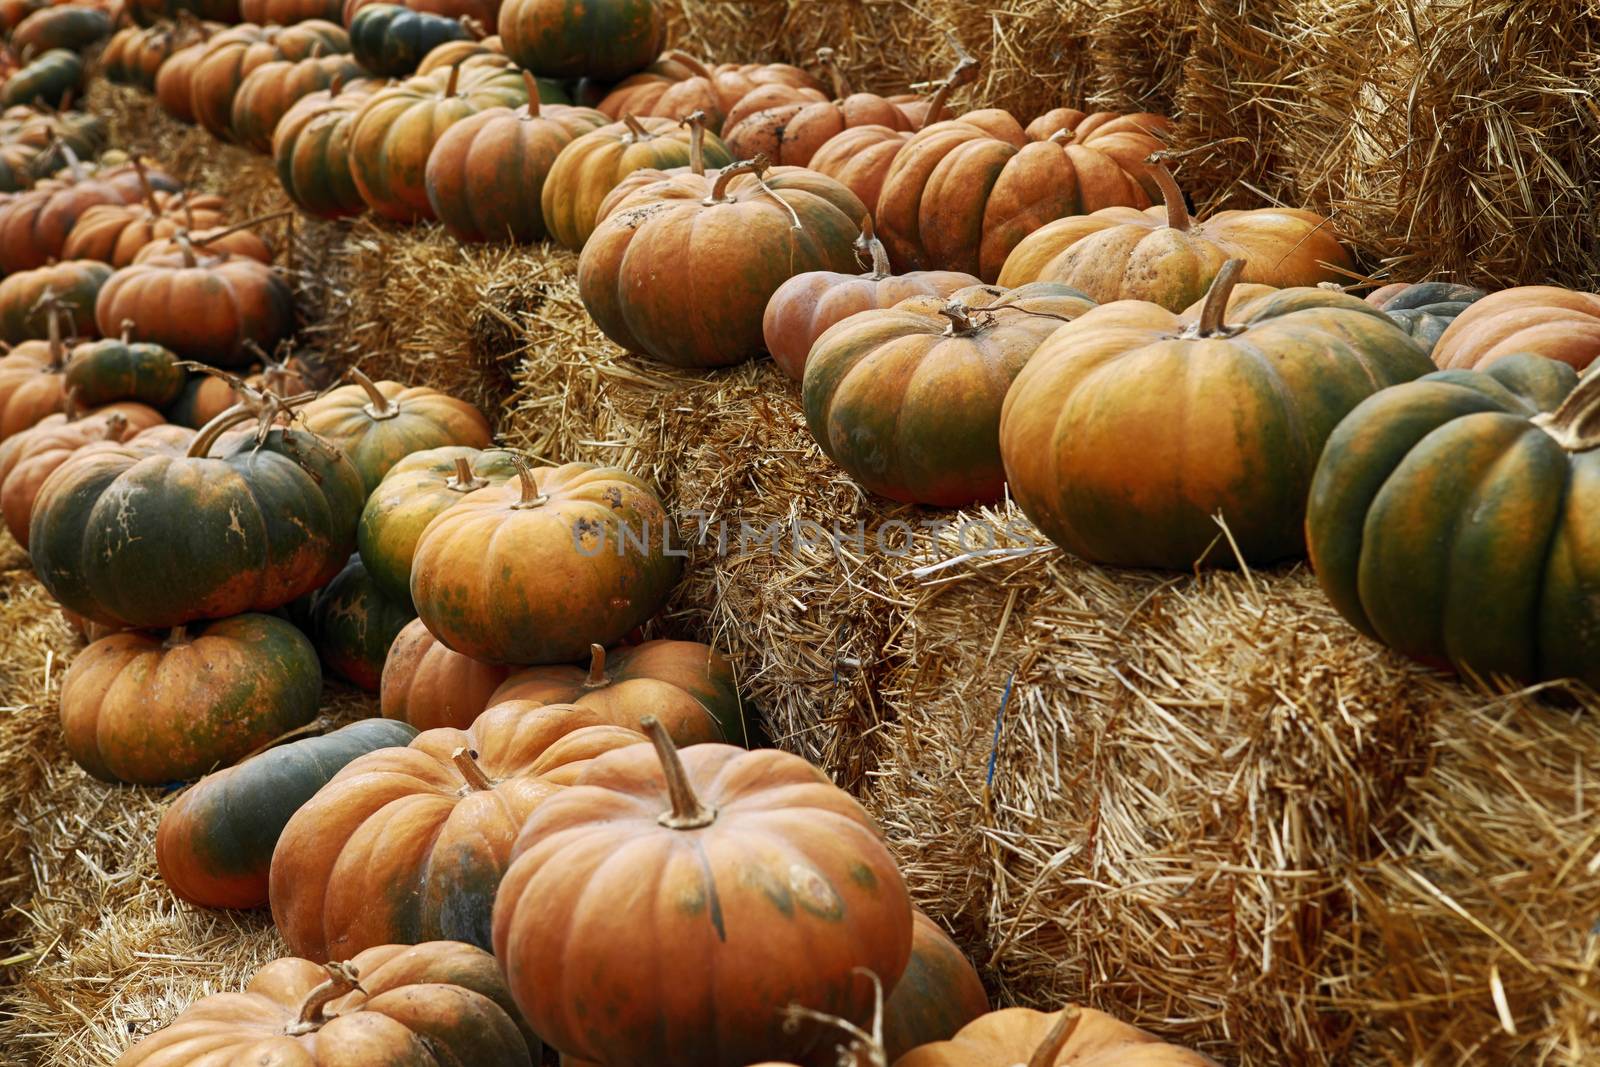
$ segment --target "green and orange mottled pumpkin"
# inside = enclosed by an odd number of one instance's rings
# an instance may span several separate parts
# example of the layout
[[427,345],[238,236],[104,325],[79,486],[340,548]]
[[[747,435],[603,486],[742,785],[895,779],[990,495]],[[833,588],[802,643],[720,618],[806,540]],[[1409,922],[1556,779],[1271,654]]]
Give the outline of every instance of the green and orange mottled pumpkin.
[[352,557],[346,568],[313,596],[308,604],[306,630],[330,675],[373,693],[379,692],[382,673],[390,647],[401,630],[415,618],[408,601],[397,601],[375,585],[358,555]]
[[380,711],[384,717],[402,720],[419,729],[468,726],[494,702],[491,697],[513,670],[509,666],[487,663],[456,653],[438,641],[418,618],[401,630],[392,644],[382,672],[380,692]]
[[135,401],[157,408],[165,408],[181,396],[189,376],[171,351],[157,344],[132,342],[125,332],[123,336],[80,344],[73,348],[65,368],[64,387],[80,405],[91,408],[119,401]]
[[232,128],[234,99],[246,77],[257,68],[276,60],[296,60],[349,52],[349,41],[345,30],[336,24],[320,20],[309,20],[290,26],[239,26],[214,38],[194,65],[189,80],[192,109],[196,121],[215,137],[229,142],[234,139]]
[[617,81],[649,65],[661,49],[666,33],[665,14],[656,0],[505,0],[499,9],[498,31],[505,52],[522,68],[544,78],[591,78],[606,81]]
[[371,94],[367,82],[356,86],[342,86],[338,92],[319,91],[300,98],[280,119],[274,131],[272,153],[279,180],[286,194],[301,210],[321,218],[341,218],[363,213],[368,207],[356,185],[351,168],[349,146],[355,120]]
[[883,1021],[883,1045],[891,1063],[914,1048],[933,1042],[948,1040],[968,1024],[989,1011],[988,997],[977,972],[944,930],[920,909],[914,909],[912,951],[907,967],[885,1001]]
[[276,126],[293,104],[305,96],[340,85],[356,82],[364,76],[364,70],[350,55],[320,55],[297,60],[283,59],[269,61],[251,71],[240,83],[232,100],[230,129],[234,141],[243,147],[264,154],[271,153]]
[[59,326],[64,336],[68,333],[80,337],[91,337],[99,334],[94,319],[94,309],[99,292],[113,272],[108,264],[91,260],[69,259],[33,269],[16,272],[0,280],[0,340],[13,345],[29,340],[49,338],[52,317],[58,314],[67,316]]
[[348,24],[352,53],[361,66],[374,74],[387,77],[401,77],[419,73],[419,63],[438,46],[449,41],[473,41],[473,36],[460,19],[447,17],[393,3],[372,3],[362,6]]
[[0,443],[0,513],[8,530],[21,547],[28,548],[32,513],[43,484],[55,470],[84,450],[102,444],[115,445],[125,443],[137,449],[178,450],[188,445],[188,430],[162,425],[161,414],[138,402],[113,403],[81,416],[77,412],[49,415],[34,426]]

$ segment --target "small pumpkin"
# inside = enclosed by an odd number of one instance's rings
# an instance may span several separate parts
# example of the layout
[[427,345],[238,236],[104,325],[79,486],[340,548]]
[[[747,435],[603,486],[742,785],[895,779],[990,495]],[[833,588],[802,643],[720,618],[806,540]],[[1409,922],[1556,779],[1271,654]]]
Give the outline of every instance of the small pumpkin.
[[515,461],[509,453],[463,445],[450,445],[416,451],[397,461],[367,498],[358,529],[357,544],[372,581],[390,598],[407,605],[411,604],[410,584],[413,559],[420,534],[435,517],[470,493],[517,477]]
[[1440,368],[1481,370],[1507,355],[1531,352],[1564,362],[1581,372],[1600,358],[1600,294],[1577,291],[1551,286],[1522,286],[1496,292],[1479,300],[1461,312],[1437,340],[1431,355]]
[[1023,1008],[1005,1009],[980,1016],[947,1041],[934,1042],[908,1052],[893,1063],[896,1067],[1041,1067],[1218,1067],[1213,1060],[1199,1053],[1162,1042],[1159,1038],[1092,1009],[1071,1006],[1058,1013],[1045,1013]]
[[207,775],[183,792],[162,814],[154,846],[161,877],[179,898],[204,908],[260,908],[268,903],[268,873],[273,849],[288,819],[342,768],[358,756],[382,748],[408,745],[417,733],[411,726],[385,719],[365,719],[325,734],[307,737],[269,748],[231,767]]
[[1233,259],[1219,274],[1202,306],[1179,315],[1148,302],[1122,301],[1098,307],[1057,331],[1019,374],[1006,397],[1000,425],[1000,444],[1011,495],[1049,539],[1088,562],[1182,569],[1239,556],[1248,564],[1265,564],[1303,553],[1305,502],[1317,456],[1337,423],[1373,392],[1424,375],[1431,365],[1418,345],[1379,311],[1355,296],[1320,288],[1270,290],[1229,310],[1229,296],[1244,262]]
[[332,219],[362,214],[368,208],[355,182],[350,163],[350,143],[356,117],[372,94],[365,83],[358,86],[343,86],[337,91],[319,91],[300,98],[282,117],[274,130],[272,152],[279,180],[287,196],[301,210],[318,217]]
[[307,630],[329,674],[369,692],[378,693],[387,653],[399,632],[415,618],[408,601],[397,601],[375,585],[358,556],[354,556],[344,570],[311,597]]
[[491,696],[513,670],[508,666],[485,663],[457,653],[437,641],[419,618],[403,628],[392,643],[383,670],[380,687],[380,707],[382,716],[402,720],[420,729],[468,725],[493,703]]
[[803,69],[783,63],[710,66],[678,49],[665,53],[648,68],[619,82],[599,103],[597,108],[615,119],[627,114],[680,120],[699,110],[708,116],[708,129],[722,131],[725,120],[744,99],[763,90],[787,91],[808,100],[825,99],[819,82]]
[[218,993],[195,1002],[166,1027],[133,1046],[119,1058],[115,1067],[196,1067],[195,1049],[204,1049],[206,1060],[217,1063],[280,1062],[301,1067],[343,1067],[347,1065],[470,1064],[474,1067],[536,1067],[542,1056],[542,1043],[522,1025],[493,957],[469,945],[444,941],[409,946],[387,945],[372,948],[344,962],[323,965],[292,957],[276,959],[257,972],[241,993]]
[[602,724],[592,711],[554,706],[529,712],[516,708],[490,709],[465,730],[444,728],[423,731],[404,748],[381,749],[351,761],[289,819],[276,845],[271,866],[269,895],[275,923],[291,950],[314,959],[337,958],[376,944],[418,942],[444,937],[488,947],[492,903],[516,835],[528,814],[561,790],[596,756],[643,739],[636,732]]
[[890,308],[902,300],[918,294],[945,298],[960,289],[981,284],[976,277],[958,272],[928,271],[894,276],[882,245],[873,232],[870,217],[863,220],[862,234],[856,243],[857,254],[872,265],[865,274],[818,271],[797,275],[782,284],[768,302],[763,317],[763,340],[778,366],[789,378],[801,381],[807,357],[817,339],[835,324],[861,311]]
[[912,1050],[932,1042],[950,1040],[964,1027],[989,1011],[988,997],[977,972],[944,930],[920,909],[913,909],[913,939],[909,964],[884,1004],[882,1044],[890,1063]]
[[1159,163],[1149,169],[1160,189],[1165,205],[1144,211],[1119,206],[1050,222],[1023,238],[1005,260],[997,284],[1010,287],[1043,280],[1060,282],[1078,289],[1100,304],[1123,299],[1148,300],[1176,313],[1203,298],[1225,261],[1236,258],[1245,260],[1241,281],[1284,288],[1338,281],[1355,273],[1355,263],[1331,230],[1328,220],[1310,211],[1279,208],[1224,211],[1200,221],[1189,216],[1182,193],[1169,171]]
[[296,60],[271,60],[257,67],[242,79],[233,98],[230,127],[234,141],[243,147],[263,154],[270,153],[277,124],[293,104],[303,97],[338,84],[355,81],[364,75],[363,68],[349,55],[325,55]]
[[349,52],[349,41],[345,30],[335,23],[311,19],[291,26],[241,26],[228,33],[219,34],[210,41],[204,54],[194,66],[189,80],[193,113],[197,122],[215,137],[225,141],[234,141],[232,126],[234,99],[244,80],[255,69],[273,60],[295,60]]
[[196,777],[220,766],[228,766],[287,731],[303,726],[315,716],[321,692],[321,675],[314,648],[293,625],[271,616],[248,614],[187,628],[179,625],[165,639],[136,631],[117,633],[94,642],[75,657],[61,684],[61,721],[67,752],[90,774],[103,780],[152,785]]
[[141,451],[181,451],[188,443],[188,430],[162,425],[159,413],[139,403],[115,403],[77,418],[62,414],[48,416],[33,427],[0,443],[0,510],[7,528],[22,548],[29,546],[29,529],[36,500],[45,481],[60,466],[102,442],[110,445],[123,444]]
[[245,390],[250,389],[286,400],[315,389],[314,378],[309,368],[297,359],[287,358],[281,361],[266,360],[261,368],[241,380],[232,375],[217,373],[197,373],[190,377],[181,395],[169,410],[169,418],[174,422],[197,430],[225,411],[246,399]]
[[1582,379],[1568,364],[1531,353],[1495,357],[1483,371],[1445,370],[1377,394],[1354,409],[1329,438],[1311,484],[1306,527],[1311,556],[1319,581],[1336,609],[1360,631],[1420,661],[1486,678],[1497,675],[1528,682],[1571,677],[1600,686],[1600,545],[1595,518],[1600,512],[1600,372],[1590,370]]
[[53,49],[43,53],[6,78],[0,89],[0,107],[11,107],[24,104],[43,105],[59,109],[65,107],[71,98],[82,91],[86,78],[86,69],[82,58],[74,52],[66,49]]
[[427,628],[453,650],[483,661],[528,665],[576,661],[595,643],[612,644],[660,610],[681,572],[681,551],[672,550],[672,526],[658,498],[643,482],[624,471],[581,463],[533,469],[518,457],[518,480],[474,492],[433,519],[418,540],[411,572],[412,601]]
[[1460,284],[1443,282],[1393,283],[1381,287],[1366,296],[1367,302],[1383,311],[1430,353],[1443,333],[1466,308],[1487,295],[1484,290]]
[[616,81],[645,67],[662,47],[666,32],[666,17],[656,0],[507,0],[500,5],[497,28],[504,50],[519,67],[546,78],[589,78]]
[[178,23],[147,27],[129,26],[114,34],[101,54],[100,62],[109,82],[134,86],[148,92],[153,92],[160,67],[179,49],[202,40],[222,27],[218,24],[185,20]]
[[361,66],[374,74],[391,77],[408,75],[418,71],[419,64],[432,50],[448,41],[472,40],[472,34],[461,21],[391,3],[375,3],[361,7],[349,24],[352,53]]
[[0,270],[7,274],[33,270],[61,258],[67,239],[77,221],[93,206],[103,204],[126,204],[137,197],[137,186],[131,196],[123,186],[96,176],[87,176],[64,186],[54,186],[44,183],[0,205]]
[[130,323],[125,323],[123,336],[81,344],[73,348],[64,372],[64,388],[76,397],[78,403],[91,408],[118,401],[135,401],[161,409],[175,401],[184,390],[188,375],[172,352],[160,345],[132,342],[126,334]]
[[111,266],[92,260],[71,259],[11,274],[0,281],[0,340],[13,345],[29,340],[50,337],[52,317],[62,316],[60,327],[67,334],[91,338],[98,333],[94,319],[94,306],[100,290],[111,274]]
[[[824,1032],[786,1028],[783,1007],[792,1002],[858,1022],[871,1011],[854,973],[863,967],[893,984],[908,965],[912,936],[911,907],[900,873],[864,810],[811,764],[788,753],[704,743],[678,752],[660,723],[646,721],[652,745],[633,745],[597,758],[571,787],[536,807],[518,838],[494,907],[494,949],[517,1003],[532,1027],[565,1054],[605,1063],[652,1063],[667,1067],[738,1067],[765,1059],[798,1057],[822,1046]],[[629,930],[605,918],[625,913],[637,920]]]
[[112,35],[112,19],[106,11],[84,4],[61,4],[43,8],[27,16],[11,31],[9,45],[23,60],[58,48],[80,53]]
[[224,220],[224,203],[221,197],[212,195],[166,194],[148,188],[142,200],[129,203],[107,203],[91,207],[76,220],[63,245],[62,256],[69,259],[98,260],[116,268],[130,265],[141,250],[157,239],[174,237],[181,229],[190,231],[219,226]]
[[16,346],[0,358],[0,443],[31,427],[47,416],[64,410],[66,402],[64,376],[68,350],[61,336],[59,314],[51,316],[50,337],[48,341],[28,341]]

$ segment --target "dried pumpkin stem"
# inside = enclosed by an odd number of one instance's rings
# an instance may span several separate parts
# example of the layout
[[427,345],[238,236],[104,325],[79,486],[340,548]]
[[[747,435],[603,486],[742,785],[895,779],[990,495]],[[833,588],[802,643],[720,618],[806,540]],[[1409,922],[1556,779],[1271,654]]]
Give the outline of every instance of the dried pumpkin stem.
[[882,984],[875,972],[863,967],[854,967],[851,972],[867,977],[873,983],[875,998],[871,1032],[866,1031],[850,1020],[793,1003],[783,1009],[785,1017],[784,1028],[786,1032],[797,1033],[801,1021],[812,1021],[836,1028],[849,1036],[850,1040],[846,1045],[837,1047],[839,1067],[888,1067],[887,1052],[884,1044],[883,1023],[884,1009]]
[[221,435],[234,427],[259,418],[259,413],[250,406],[242,404],[236,404],[220,413],[198,431],[186,454],[188,458],[204,458]]
[[606,663],[606,651],[603,645],[593,642],[590,647],[591,653],[591,661],[589,671],[584,684],[585,689],[595,689],[607,686],[610,682],[605,673]]
[[1083,1018],[1080,1009],[1075,1006],[1068,1006],[1059,1015],[1042,1042],[1036,1049],[1028,1062],[1027,1067],[1053,1067],[1059,1054]]
[[461,15],[458,20],[460,24],[475,40],[480,41],[488,36],[484,23],[470,15]]
[[925,128],[935,122],[940,121],[938,117],[943,111],[951,94],[954,90],[975,80],[980,65],[978,60],[966,52],[958,40],[951,36],[949,40],[957,55],[957,61],[949,73],[939,84],[929,103],[921,128]]
[[63,303],[47,290],[49,298],[47,305],[47,326],[50,357],[49,368],[51,372],[59,371],[66,363],[66,351],[61,328],[61,316],[65,313]]
[[349,962],[330,962],[324,965],[329,978],[310,991],[302,1003],[296,1022],[287,1029],[287,1036],[299,1036],[315,1031],[328,1021],[325,1015],[326,1006],[333,1001],[351,992],[360,990],[357,969]]
[[827,75],[831,84],[835,101],[841,101],[850,95],[850,87],[842,71],[836,61],[836,53],[832,47],[823,46],[816,49],[816,60]]
[[485,479],[479,478],[473,471],[469,460],[465,457],[456,457],[454,474],[446,480],[446,489],[457,492],[469,492],[486,487],[490,483]]
[[1196,329],[1196,335],[1203,338],[1215,336],[1226,332],[1225,319],[1231,294],[1244,269],[1245,260],[1236,258],[1226,262],[1213,281],[1205,299]]
[[477,791],[487,791],[493,788],[493,784],[483,771],[477,762],[477,752],[463,746],[455,749],[451,755],[452,762],[460,773],[470,789]]
[[249,218],[217,231],[208,233],[203,237],[189,236],[193,244],[206,245],[231,235],[237,232],[282,219],[289,218],[294,214],[293,209],[286,209]]
[[703,78],[709,81],[714,81],[714,73],[705,63],[697,57],[681,50],[671,50],[664,57],[691,69],[693,76]]
[[371,379],[356,367],[350,367],[345,374],[346,378],[365,391],[370,401],[362,409],[370,418],[381,421],[391,419],[399,415],[401,410],[400,405],[391,402]]
[[541,492],[534,478],[532,469],[526,458],[518,453],[512,452],[511,456],[519,477],[519,499],[510,505],[513,510],[524,510],[544,505],[548,500],[548,496]]
[[950,320],[950,325],[947,329],[947,333],[951,335],[962,334],[976,330],[979,324],[970,314],[971,309],[959,301],[951,300],[945,302],[939,309],[939,314]]
[[702,202],[706,207],[729,200],[726,194],[728,185],[736,178],[743,175],[753,174],[759,178],[770,165],[765,155],[759,154],[751,159],[735,163],[719,171],[708,195]]
[[862,217],[860,228],[860,234],[854,244],[858,254],[865,253],[871,263],[871,272],[869,276],[874,280],[881,280],[892,274],[892,268],[885,248],[880,240],[876,238],[874,225],[871,215]]
[[1537,416],[1532,420],[1568,451],[1581,452],[1600,448],[1600,370],[1590,370],[1555,411]]
[[132,165],[138,180],[143,198],[151,213],[157,216],[161,215],[161,208],[156,199],[154,190],[149,181],[143,161],[139,156],[135,155],[132,161]]
[[537,79],[530,71],[522,70],[522,76],[529,99],[527,106],[529,117],[536,118],[540,116],[542,102]]
[[187,632],[187,624],[179,624],[171,629],[163,642],[163,649],[171,649],[189,644],[191,640]]
[[461,64],[459,61],[451,66],[444,92],[445,97],[449,98],[456,95],[461,71]]
[[1182,191],[1167,166],[1157,163],[1150,168],[1151,174],[1161,191],[1167,214],[1167,224],[1169,228],[1185,232],[1190,231],[1192,219],[1187,210]]
[[114,412],[104,419],[105,440],[116,442],[121,442],[129,430],[130,425],[125,415],[119,412]]
[[630,113],[624,113],[621,120],[628,128],[630,137],[635,141],[650,140],[654,135],[640,123],[639,119]]
[[187,230],[175,234],[174,239],[179,247],[184,267],[193,268],[197,266],[198,260],[195,254],[194,247]]
[[651,740],[661,764],[672,808],[658,816],[658,821],[662,826],[677,830],[689,830],[703,828],[712,824],[716,818],[716,809],[704,805],[695,793],[678,751],[666,729],[655,717],[646,715],[640,721],[641,727]]
[[707,117],[705,112],[698,109],[680,121],[680,125],[687,125],[690,132],[690,171],[696,175],[705,174],[704,157],[704,130]]
[[132,331],[136,325],[135,321],[130,318],[126,318],[119,323],[120,342],[126,345],[130,342]]

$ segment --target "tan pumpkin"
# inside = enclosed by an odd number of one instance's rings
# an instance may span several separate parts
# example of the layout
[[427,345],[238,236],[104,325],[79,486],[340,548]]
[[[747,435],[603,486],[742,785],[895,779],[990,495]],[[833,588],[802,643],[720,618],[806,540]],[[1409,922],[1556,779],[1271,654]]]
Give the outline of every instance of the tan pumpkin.
[[438,641],[419,618],[403,628],[389,649],[380,684],[380,711],[384,717],[404,721],[422,731],[443,727],[465,728],[495,702],[493,695],[512,672],[512,667],[483,662],[455,652]]
[[1582,372],[1600,358],[1600,294],[1571,290],[1553,286],[1521,286],[1490,294],[1465,309],[1439,338],[1431,355],[1440,368],[1482,370],[1504,356],[1529,352],[1563,362]]
[[1075,1006],[1050,1014],[1022,1008],[1006,1009],[983,1015],[962,1029],[954,1038],[915,1049],[895,1061],[894,1067],[1139,1067],[1218,1067],[1213,1060],[1199,1053],[1170,1044],[1099,1011]]
[[722,64],[713,68],[686,52],[675,50],[665,53],[650,67],[619,82],[598,104],[598,109],[618,120],[624,115],[681,119],[698,110],[708,115],[708,128],[715,132],[723,128],[724,120],[745,97],[770,86],[802,90],[812,99],[826,99],[817,80],[803,69],[784,63],[756,64]]

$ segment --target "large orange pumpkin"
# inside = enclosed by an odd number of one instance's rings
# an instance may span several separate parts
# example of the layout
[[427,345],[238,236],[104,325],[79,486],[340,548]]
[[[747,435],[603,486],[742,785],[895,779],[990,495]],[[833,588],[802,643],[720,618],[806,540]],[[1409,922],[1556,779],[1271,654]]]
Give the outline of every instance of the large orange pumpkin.
[[1163,146],[1157,135],[1171,128],[1167,119],[1151,114],[1118,115],[1058,109],[1036,119],[1025,129],[1006,112],[979,112],[927,127],[912,137],[896,158],[884,182],[874,221],[898,270],[941,268],[963,270],[993,282],[1012,249],[1027,235],[1052,220],[1119,205],[1145,208],[1161,195],[1145,159]]
[[1098,1011],[1074,1006],[1051,1014],[1020,1008],[1005,1009],[978,1017],[950,1040],[927,1044],[898,1058],[893,1067],[1012,1067],[1023,1063],[1031,1067],[1217,1067],[1213,1060],[1199,1053],[1164,1043],[1160,1039]]
[[195,122],[192,88],[194,72],[209,51],[211,42],[203,40],[178,49],[170,55],[157,71],[155,78],[155,96],[163,111],[180,122],[191,124]]
[[1029,234],[1009,253],[998,279],[1003,287],[1043,280],[1060,282],[1077,288],[1100,304],[1122,299],[1148,300],[1177,313],[1202,298],[1226,260],[1237,258],[1245,261],[1241,281],[1281,287],[1308,286],[1343,280],[1355,274],[1355,264],[1326,219],[1310,211],[1282,208],[1224,211],[1203,220],[1190,218],[1180,189],[1165,167],[1157,164],[1150,169],[1162,193],[1165,205],[1142,211],[1120,206],[1051,222]]
[[1600,357],[1600,294],[1572,290],[1551,286],[1520,286],[1491,294],[1467,307],[1440,336],[1432,352],[1435,363],[1443,369],[1483,369],[1509,354],[1530,352],[1566,363],[1581,373]]
[[494,947],[518,1004],[535,1030],[566,1055],[608,1063],[650,1063],[666,1067],[740,1067],[761,1059],[794,1058],[822,1045],[823,1031],[786,1029],[782,1008],[793,1002],[859,1022],[871,1011],[855,972],[863,967],[893,984],[906,968],[912,941],[911,907],[901,875],[864,810],[811,764],[788,753],[706,744],[677,751],[660,723],[645,721],[654,746],[633,745],[595,759],[574,787],[544,802],[524,825],[494,905]]
[[165,1028],[139,1042],[120,1057],[115,1067],[195,1067],[199,1064],[282,1064],[297,1067],[391,1067],[457,1064],[475,1067],[536,1067],[542,1057],[542,1043],[521,1023],[494,959],[483,951],[457,942],[440,941],[411,946],[386,945],[372,948],[344,962],[321,965],[306,959],[280,957],[257,972],[241,993],[219,993],[199,1000]]
[[491,697],[512,671],[511,667],[483,662],[457,653],[437,641],[419,618],[400,631],[390,648],[380,681],[380,711],[384,717],[402,720],[419,729],[468,726],[494,702]]
[[595,756],[643,740],[637,732],[604,724],[595,712],[553,705],[531,711],[515,707],[488,710],[466,730],[445,728],[423,731],[404,748],[380,749],[351,761],[289,819],[277,843],[271,864],[269,892],[274,920],[291,951],[316,959],[338,958],[377,944],[418,942],[444,937],[488,947],[492,902],[518,832],[529,813],[570,783]]
[[254,69],[242,79],[232,100],[230,128],[234,142],[259,153],[270,153],[277,124],[293,104],[303,97],[334,86],[358,81],[366,75],[364,69],[349,55],[319,55],[297,60],[285,59],[271,60]]
[[658,498],[642,481],[621,470],[578,463],[534,470],[521,462],[517,481],[476,491],[432,520],[418,541],[412,565],[411,592],[416,610],[428,629],[453,650],[480,660],[528,665],[576,661],[595,643],[611,645],[660,610],[681,572],[681,549],[674,548],[670,521]]

